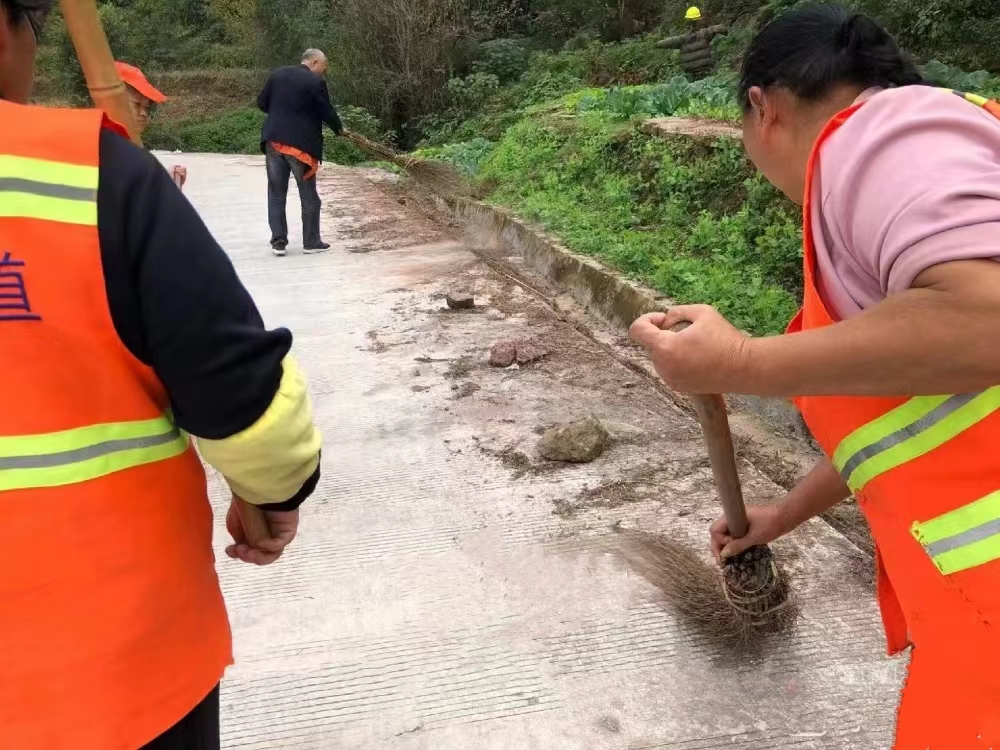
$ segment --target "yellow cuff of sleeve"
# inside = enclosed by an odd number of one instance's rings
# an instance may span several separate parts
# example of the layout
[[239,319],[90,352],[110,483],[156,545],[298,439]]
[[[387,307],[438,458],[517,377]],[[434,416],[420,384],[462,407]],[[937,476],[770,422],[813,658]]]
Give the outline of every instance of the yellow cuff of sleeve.
[[233,492],[252,504],[280,503],[292,498],[317,469],[322,440],[321,435],[313,423],[313,414],[306,381],[294,359],[289,355],[283,361],[283,376],[278,390],[270,406],[256,423],[244,431],[223,440],[198,439],[198,445],[203,459],[225,476]]

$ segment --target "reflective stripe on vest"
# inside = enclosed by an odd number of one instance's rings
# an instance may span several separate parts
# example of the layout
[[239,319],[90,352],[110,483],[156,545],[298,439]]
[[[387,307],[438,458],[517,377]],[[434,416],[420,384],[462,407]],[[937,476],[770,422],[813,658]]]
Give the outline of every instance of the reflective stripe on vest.
[[70,485],[94,479],[127,469],[175,457],[183,453],[188,448],[188,439],[167,415],[152,420],[97,425],[61,432],[38,435],[0,438],[0,491]]
[[97,207],[98,167],[77,165],[38,159],[0,154],[0,218],[26,218],[81,225],[97,226]]
[[942,574],[948,575],[1000,559],[1000,490],[962,507],[942,515],[932,520],[913,524],[911,532],[924,548]]
[[977,393],[948,396],[925,396],[912,398],[896,408],[857,429],[841,441],[833,454],[833,462],[850,489],[855,493],[876,477],[932,451],[987,417],[1000,407],[1000,385]]

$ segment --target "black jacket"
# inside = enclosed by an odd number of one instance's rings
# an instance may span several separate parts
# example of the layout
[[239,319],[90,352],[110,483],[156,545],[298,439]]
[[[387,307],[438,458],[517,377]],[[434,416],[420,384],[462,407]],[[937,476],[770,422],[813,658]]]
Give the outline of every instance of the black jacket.
[[258,107],[268,115],[263,127],[261,137],[261,151],[265,149],[266,143],[275,142],[297,148],[321,161],[323,153],[323,141],[322,126],[324,122],[339,136],[343,131],[343,125],[331,101],[325,80],[302,65],[278,68],[270,74],[257,100]]
[[680,49],[680,64],[683,71],[694,76],[703,76],[711,73],[715,66],[715,62],[711,46],[712,41],[716,36],[728,34],[728,28],[722,25],[714,25],[702,28],[694,28],[686,34],[669,38],[660,42],[657,46],[670,49]]

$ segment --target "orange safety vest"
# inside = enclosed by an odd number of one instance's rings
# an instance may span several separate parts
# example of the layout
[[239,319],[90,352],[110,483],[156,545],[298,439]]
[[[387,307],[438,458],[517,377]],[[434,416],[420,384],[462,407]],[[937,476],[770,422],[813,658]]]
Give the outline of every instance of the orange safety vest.
[[[999,385],[978,393],[919,397],[806,397],[795,399],[807,425],[852,490],[871,527],[876,547],[878,597],[891,655],[914,646],[899,715],[896,750],[1000,750],[1000,389]],[[787,332],[820,328],[837,322],[819,294],[811,219],[813,191],[822,146],[863,104],[858,104],[835,116],[818,138],[808,166],[804,206],[804,305]],[[963,96],[1000,118],[1000,105],[969,95]]]
[[213,689],[232,660],[230,628],[214,565],[212,545],[213,519],[203,469],[189,441],[172,421],[167,393],[151,369],[137,361],[119,340],[110,314],[102,268],[97,223],[99,136],[104,116],[96,110],[55,110],[0,102],[0,339],[4,360],[0,372],[0,507],[5,524],[0,592],[0,747],[21,750],[136,750],[176,724]]

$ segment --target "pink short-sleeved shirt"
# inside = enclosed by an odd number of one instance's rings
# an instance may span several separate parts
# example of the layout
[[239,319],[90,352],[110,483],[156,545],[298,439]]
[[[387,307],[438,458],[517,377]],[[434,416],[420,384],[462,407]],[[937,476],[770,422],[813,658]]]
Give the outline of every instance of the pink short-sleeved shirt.
[[1000,120],[952,93],[931,87],[912,86],[865,92],[866,103],[822,146],[813,192],[813,205],[820,207],[811,217],[817,260],[819,291],[835,317],[847,318],[883,300],[887,296],[908,289],[923,270],[943,262],[971,259],[1000,259]]

